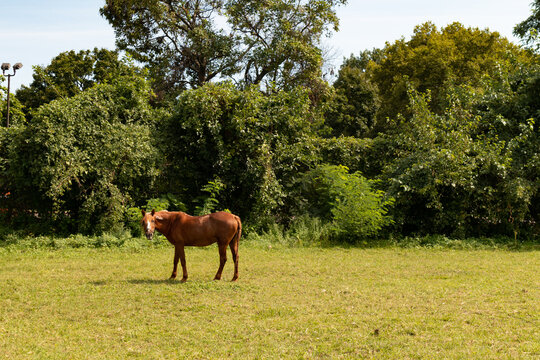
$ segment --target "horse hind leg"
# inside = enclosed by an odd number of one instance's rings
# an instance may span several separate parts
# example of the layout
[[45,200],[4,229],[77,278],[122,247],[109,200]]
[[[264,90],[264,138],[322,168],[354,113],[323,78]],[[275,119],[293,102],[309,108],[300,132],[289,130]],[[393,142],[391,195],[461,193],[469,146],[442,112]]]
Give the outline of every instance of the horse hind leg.
[[217,272],[214,278],[214,280],[220,280],[221,278],[223,269],[227,260],[227,256],[226,252],[227,244],[218,243],[218,247],[220,259],[220,264]]
[[234,264],[234,273],[233,277],[231,281],[236,281],[238,278],[238,263],[239,259],[238,246],[239,244],[238,237],[236,237],[230,242],[229,246],[231,250],[233,260]]
[[234,263],[234,273],[233,277],[231,281],[235,281],[238,279],[238,275],[239,251],[238,252],[239,245],[239,241],[241,237],[242,233],[242,225],[241,221],[239,217],[235,216],[235,217],[237,224],[237,229],[235,234],[229,244],[231,251]]

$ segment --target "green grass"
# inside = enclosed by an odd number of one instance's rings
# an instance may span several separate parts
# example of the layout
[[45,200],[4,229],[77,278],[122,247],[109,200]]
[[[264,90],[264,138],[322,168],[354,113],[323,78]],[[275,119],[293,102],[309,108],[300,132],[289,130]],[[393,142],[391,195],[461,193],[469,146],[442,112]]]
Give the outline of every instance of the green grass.
[[[540,251],[530,251],[405,249],[395,248],[369,249],[274,248],[240,245],[240,278],[237,283],[211,281],[218,266],[217,248],[187,249],[189,279],[187,283],[165,280],[171,273],[173,251],[171,247],[112,249],[86,249],[34,250],[0,249],[0,359],[170,359],[175,358],[214,359],[352,358],[493,359],[540,358]],[[223,275],[227,280],[233,276],[230,256]]]

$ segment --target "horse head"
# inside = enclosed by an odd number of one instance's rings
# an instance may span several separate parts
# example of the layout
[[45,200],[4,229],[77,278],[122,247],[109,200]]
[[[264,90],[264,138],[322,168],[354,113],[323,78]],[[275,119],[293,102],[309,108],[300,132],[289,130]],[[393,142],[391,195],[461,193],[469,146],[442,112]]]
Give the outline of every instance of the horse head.
[[141,221],[142,226],[145,234],[148,240],[152,240],[155,229],[155,211],[154,209],[150,212],[152,213],[146,213],[143,209],[142,211],[142,215],[143,217]]

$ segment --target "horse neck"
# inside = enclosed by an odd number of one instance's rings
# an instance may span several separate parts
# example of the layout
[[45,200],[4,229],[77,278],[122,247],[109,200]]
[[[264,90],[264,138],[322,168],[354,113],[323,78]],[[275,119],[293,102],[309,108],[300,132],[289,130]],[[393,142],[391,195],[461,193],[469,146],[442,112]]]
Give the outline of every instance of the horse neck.
[[172,218],[170,213],[159,213],[161,214],[157,214],[163,219],[161,220],[157,220],[155,223],[155,229],[167,237],[170,231],[171,224],[172,222]]

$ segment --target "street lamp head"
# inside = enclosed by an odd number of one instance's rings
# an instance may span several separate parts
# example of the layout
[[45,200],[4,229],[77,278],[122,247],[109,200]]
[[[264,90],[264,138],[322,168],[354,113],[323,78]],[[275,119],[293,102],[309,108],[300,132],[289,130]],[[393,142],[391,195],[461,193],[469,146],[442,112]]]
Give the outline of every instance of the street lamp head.
[[11,63],[2,63],[1,68],[2,71],[6,71],[9,70],[11,65],[9,64]]
[[23,67],[23,64],[21,63],[17,63],[13,65],[13,69],[16,70],[18,70]]

